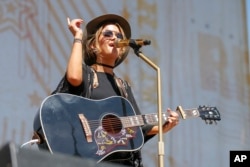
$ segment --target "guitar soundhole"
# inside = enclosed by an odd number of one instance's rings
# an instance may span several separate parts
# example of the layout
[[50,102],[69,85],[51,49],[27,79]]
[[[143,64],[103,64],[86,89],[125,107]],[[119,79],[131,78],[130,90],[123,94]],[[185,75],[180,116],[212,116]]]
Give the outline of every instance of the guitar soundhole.
[[112,134],[115,134],[120,132],[122,128],[122,124],[120,119],[114,115],[107,115],[103,117],[102,122],[102,126],[105,131]]

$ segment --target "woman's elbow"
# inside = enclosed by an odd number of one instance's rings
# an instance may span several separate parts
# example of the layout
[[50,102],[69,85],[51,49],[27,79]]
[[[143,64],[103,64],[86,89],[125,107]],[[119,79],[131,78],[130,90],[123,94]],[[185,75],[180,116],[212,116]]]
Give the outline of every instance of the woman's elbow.
[[68,76],[67,74],[67,79],[70,84],[74,86],[79,86],[82,82],[82,77],[72,76]]

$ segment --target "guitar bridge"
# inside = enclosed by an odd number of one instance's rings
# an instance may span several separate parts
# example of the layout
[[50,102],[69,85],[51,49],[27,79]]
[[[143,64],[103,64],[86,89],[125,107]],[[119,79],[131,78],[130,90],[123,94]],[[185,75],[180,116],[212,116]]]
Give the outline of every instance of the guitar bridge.
[[86,136],[87,142],[93,142],[92,137],[92,132],[91,131],[87,120],[83,114],[78,114],[79,117],[84,130],[84,132]]

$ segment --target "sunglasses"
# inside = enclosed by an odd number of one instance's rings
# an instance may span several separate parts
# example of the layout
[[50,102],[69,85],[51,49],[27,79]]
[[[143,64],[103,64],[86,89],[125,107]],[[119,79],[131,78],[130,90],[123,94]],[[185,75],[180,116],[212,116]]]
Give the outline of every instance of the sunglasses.
[[115,33],[115,36],[119,39],[123,39],[123,37],[122,33],[117,32],[109,30],[107,30],[103,32],[102,33],[104,37],[112,38]]

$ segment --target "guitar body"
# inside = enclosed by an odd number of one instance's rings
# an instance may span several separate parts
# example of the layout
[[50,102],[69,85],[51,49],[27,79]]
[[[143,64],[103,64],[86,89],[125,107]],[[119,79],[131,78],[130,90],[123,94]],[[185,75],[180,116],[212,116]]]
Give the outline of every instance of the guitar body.
[[[38,139],[43,139],[37,147],[47,149],[52,153],[56,152],[93,159],[98,163],[105,159],[117,160],[117,157],[115,153],[124,152],[129,152],[139,150],[143,145],[144,141],[144,137],[142,133],[141,126],[147,124],[156,124],[158,120],[157,114],[136,115],[132,106],[128,100],[122,97],[115,96],[100,100],[93,100],[78,96],[64,93],[57,93],[44,99],[35,118],[33,127],[35,132],[33,138]],[[187,109],[183,110],[181,106],[177,106],[177,111],[182,119],[201,117],[208,125],[221,120],[220,114],[216,107],[200,106],[197,108]],[[163,113],[162,118],[167,122],[168,113]],[[130,158],[125,155],[127,154],[122,154],[122,159]]]
[[[116,96],[101,100],[91,100],[82,97],[64,93],[59,93],[47,97],[42,103],[39,111],[39,115],[38,119],[40,122],[43,134],[46,140],[47,145],[51,153],[58,152],[83,157],[95,159],[98,163],[108,156],[116,152],[133,151],[140,149],[144,142],[144,138],[140,126],[132,127],[123,127],[119,117],[135,116],[133,108],[127,99]],[[85,116],[87,125],[90,127],[91,133],[91,140],[87,140],[87,135],[83,125],[79,117],[79,113]]]

